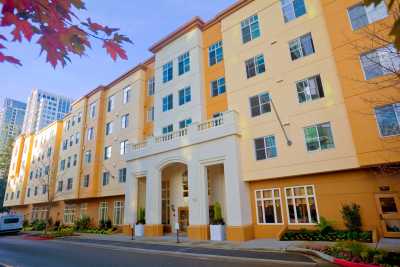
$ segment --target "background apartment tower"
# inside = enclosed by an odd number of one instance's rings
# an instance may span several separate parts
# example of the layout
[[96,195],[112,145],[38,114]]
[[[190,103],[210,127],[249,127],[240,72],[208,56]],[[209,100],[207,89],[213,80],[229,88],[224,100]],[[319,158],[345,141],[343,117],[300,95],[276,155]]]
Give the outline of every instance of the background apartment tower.
[[72,100],[66,97],[50,93],[40,90],[34,89],[32,92],[30,97],[28,98],[27,109],[24,120],[22,132],[26,134],[34,133],[45,127],[51,123],[56,120],[63,119],[66,114],[70,112],[70,108]]
[[20,134],[23,125],[26,108],[26,103],[21,102],[13,99],[5,98],[3,103],[0,109],[0,151],[9,141],[9,140],[14,138]]

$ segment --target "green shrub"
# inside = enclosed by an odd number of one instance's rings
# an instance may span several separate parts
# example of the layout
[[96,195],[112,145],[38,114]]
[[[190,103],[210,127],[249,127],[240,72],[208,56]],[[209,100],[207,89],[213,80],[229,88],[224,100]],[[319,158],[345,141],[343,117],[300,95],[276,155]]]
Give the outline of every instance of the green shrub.
[[137,221],[136,225],[137,224],[145,224],[145,210],[144,208],[140,208],[138,212]]
[[29,221],[25,219],[23,222],[23,228],[25,228],[29,227]]
[[83,216],[83,217],[79,219],[74,222],[74,226],[75,230],[84,230],[89,228],[91,223],[91,221],[90,217],[86,216]]
[[219,202],[215,202],[215,204],[213,206],[213,216],[211,224],[214,225],[223,225],[225,224],[224,220],[222,216],[222,210],[220,205]]
[[288,231],[283,235],[281,239],[285,241],[291,241],[295,240],[302,241],[336,241],[355,240],[363,242],[372,242],[372,232],[353,232],[337,230],[332,230],[328,232],[314,231],[302,229],[298,231]]
[[111,229],[112,227],[112,222],[109,218],[107,221],[106,219],[105,226],[106,224],[106,229]]
[[347,204],[342,206],[341,212],[344,223],[348,230],[352,232],[357,232],[361,231],[362,221],[361,223],[360,207],[358,204],[352,203],[348,205]]
[[33,221],[31,225],[32,229],[32,230],[37,231],[43,231],[46,227],[46,222],[43,220],[37,220]]
[[320,221],[318,225],[317,223],[317,227],[322,234],[326,234],[332,232],[334,230],[331,222],[326,219],[327,218],[321,217],[320,216]]

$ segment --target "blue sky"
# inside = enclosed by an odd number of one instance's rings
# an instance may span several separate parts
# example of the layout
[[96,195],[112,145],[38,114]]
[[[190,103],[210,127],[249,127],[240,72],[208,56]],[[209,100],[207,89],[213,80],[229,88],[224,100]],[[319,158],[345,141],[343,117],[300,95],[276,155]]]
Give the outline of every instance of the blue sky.
[[101,47],[100,42],[94,41],[92,49],[87,51],[87,55],[81,58],[73,56],[72,63],[63,68],[59,67],[53,69],[45,60],[45,55],[39,56],[40,47],[34,43],[23,42],[22,44],[11,43],[6,45],[9,49],[4,51],[21,59],[23,67],[6,64],[0,64],[0,98],[7,97],[25,101],[33,88],[36,88],[69,96],[74,99],[78,98],[99,85],[108,83],[140,62],[152,55],[147,49],[153,44],[195,16],[199,16],[205,20],[212,18],[220,11],[232,4],[237,0],[148,0],[144,1],[132,0],[117,1],[101,0],[86,0],[87,12],[79,13],[81,18],[91,17],[93,21],[113,27],[119,27],[122,33],[130,37],[134,44],[125,46],[129,60],[113,62]]

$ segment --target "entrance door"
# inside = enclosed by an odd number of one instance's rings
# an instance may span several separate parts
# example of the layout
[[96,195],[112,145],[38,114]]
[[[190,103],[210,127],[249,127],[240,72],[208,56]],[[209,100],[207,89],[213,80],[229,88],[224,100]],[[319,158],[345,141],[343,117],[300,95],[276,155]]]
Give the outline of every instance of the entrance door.
[[179,207],[178,210],[178,220],[180,227],[180,231],[185,232],[187,232],[187,228],[189,224],[189,211],[188,207]]
[[376,194],[376,200],[378,208],[380,215],[382,228],[384,237],[396,237],[400,238],[400,205],[399,198],[397,194],[389,193],[383,194]]

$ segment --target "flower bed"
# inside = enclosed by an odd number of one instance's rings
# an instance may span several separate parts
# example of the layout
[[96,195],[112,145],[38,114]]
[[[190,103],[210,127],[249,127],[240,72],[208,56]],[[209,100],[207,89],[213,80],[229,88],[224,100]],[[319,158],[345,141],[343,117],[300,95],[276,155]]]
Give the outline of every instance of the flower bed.
[[314,231],[306,230],[301,230],[299,231],[288,231],[282,236],[281,240],[284,241],[335,241],[354,240],[364,242],[372,242],[372,232],[368,231],[364,232],[358,232],[334,230],[329,232]]

